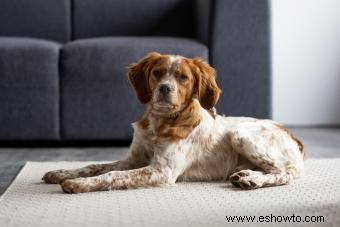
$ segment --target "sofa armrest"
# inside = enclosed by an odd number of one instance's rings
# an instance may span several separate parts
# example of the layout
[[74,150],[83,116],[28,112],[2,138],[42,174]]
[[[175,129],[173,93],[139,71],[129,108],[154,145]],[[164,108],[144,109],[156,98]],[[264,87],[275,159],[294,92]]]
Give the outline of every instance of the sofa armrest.
[[237,116],[244,115],[255,117],[266,118],[271,117],[271,81],[270,58],[270,17],[269,4],[268,0],[212,0],[210,3],[210,19],[207,40],[210,52],[209,56],[211,64],[216,68],[217,74],[217,78],[222,90],[221,98],[218,107],[220,113]]

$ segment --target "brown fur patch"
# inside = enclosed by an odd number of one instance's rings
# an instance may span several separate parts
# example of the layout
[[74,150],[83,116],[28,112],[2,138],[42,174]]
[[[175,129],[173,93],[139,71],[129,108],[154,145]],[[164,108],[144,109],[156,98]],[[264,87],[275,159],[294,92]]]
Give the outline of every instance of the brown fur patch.
[[300,151],[304,158],[306,158],[306,153],[304,151],[304,144],[296,137],[285,127],[284,126],[279,124],[275,124],[276,126],[287,133],[298,145]]
[[184,110],[179,113],[177,117],[173,118],[161,119],[159,127],[157,128],[157,132],[158,136],[165,137],[169,138],[171,142],[175,142],[181,139],[185,139],[200,122],[201,121],[201,117],[198,110],[199,110],[199,105],[195,102],[191,102]]
[[190,104],[177,114],[175,116],[171,116],[167,117],[155,115],[150,112],[144,115],[143,119],[142,119],[137,123],[142,129],[147,130],[145,122],[149,122],[146,124],[150,124],[150,121],[153,121],[155,136],[169,139],[172,142],[176,142],[181,139],[185,139],[200,122],[201,120],[201,116],[199,112],[200,105],[196,102],[192,101]]
[[137,125],[141,128],[145,130],[147,130],[149,126],[149,121],[147,112],[145,112],[143,118],[137,122]]
[[131,84],[135,91],[137,97],[140,101],[141,103],[145,104],[149,102],[152,96],[152,92],[149,86],[149,81],[150,71],[153,67],[158,61],[161,57],[160,53],[152,52],[148,54],[138,62],[130,65],[128,68],[128,78]]
[[214,107],[216,104],[219,98],[221,91],[218,86],[215,79],[216,77],[216,73],[214,69],[207,63],[202,59],[200,58],[195,58],[189,60],[188,64],[190,67],[192,71],[195,76],[195,90],[197,94],[197,96],[202,107],[208,110]]

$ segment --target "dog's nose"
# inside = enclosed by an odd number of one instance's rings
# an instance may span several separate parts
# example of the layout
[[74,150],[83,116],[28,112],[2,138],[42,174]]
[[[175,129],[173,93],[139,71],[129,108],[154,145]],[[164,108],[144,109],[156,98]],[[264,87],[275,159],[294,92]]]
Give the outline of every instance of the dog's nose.
[[171,87],[167,84],[162,84],[161,86],[160,84],[159,90],[161,94],[169,94],[171,90]]

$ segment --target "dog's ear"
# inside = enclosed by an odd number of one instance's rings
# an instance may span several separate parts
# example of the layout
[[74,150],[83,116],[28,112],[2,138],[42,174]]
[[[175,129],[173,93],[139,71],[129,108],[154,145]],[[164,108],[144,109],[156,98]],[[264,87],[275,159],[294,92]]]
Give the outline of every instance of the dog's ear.
[[131,64],[128,68],[128,78],[136,93],[137,97],[142,104],[146,104],[147,103],[151,100],[152,96],[152,92],[149,86],[149,75],[151,70],[153,66],[161,56],[162,55],[156,52],[152,52],[143,57],[139,62]]
[[209,110],[210,109],[215,106],[219,98],[221,91],[218,86],[215,79],[216,75],[216,73],[213,67],[212,67],[201,58],[193,58],[192,61],[193,66],[191,67],[193,71],[195,78],[195,89],[194,91],[202,107]]

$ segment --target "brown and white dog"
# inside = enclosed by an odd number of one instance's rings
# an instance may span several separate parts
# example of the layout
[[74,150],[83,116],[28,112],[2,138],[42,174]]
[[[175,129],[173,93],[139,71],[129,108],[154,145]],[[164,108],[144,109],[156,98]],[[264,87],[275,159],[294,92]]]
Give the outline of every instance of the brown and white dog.
[[131,188],[172,184],[178,181],[195,181],[230,180],[232,184],[243,189],[254,189],[267,186],[273,186],[287,184],[292,180],[302,175],[304,167],[303,144],[279,124],[271,120],[261,120],[245,117],[228,117],[217,115],[213,108],[219,99],[220,91],[215,80],[215,70],[200,58],[189,59],[181,56],[163,55],[153,52],[146,56],[137,63],[131,65],[128,70],[128,77],[141,103],[146,104],[146,110],[142,119],[137,122],[133,123],[134,135],[128,156],[123,160],[111,163],[90,165],[83,168],[70,170],[57,170],[46,173],[42,179],[47,183],[60,183],[64,192],[73,193]]

